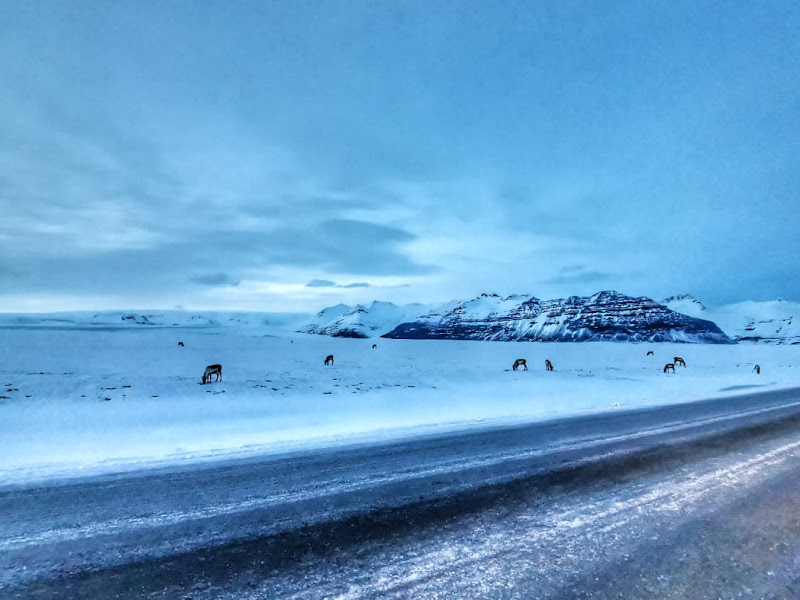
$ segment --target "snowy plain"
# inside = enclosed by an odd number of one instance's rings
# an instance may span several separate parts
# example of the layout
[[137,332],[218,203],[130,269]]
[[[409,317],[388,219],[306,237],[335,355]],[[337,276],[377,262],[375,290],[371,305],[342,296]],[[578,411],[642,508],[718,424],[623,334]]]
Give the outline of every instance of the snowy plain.
[[[350,339],[295,333],[297,320],[260,318],[247,314],[224,325],[211,318],[157,326],[116,318],[118,325],[77,323],[71,316],[58,321],[0,319],[0,482],[15,484],[56,477],[71,477],[195,461],[274,453],[417,436],[432,433],[547,420],[572,415],[623,410],[800,386],[800,346],[741,343],[737,345],[590,343],[536,343]],[[213,362],[223,364],[223,381],[201,386],[202,369]],[[688,366],[666,374],[661,369],[676,356],[684,357]],[[530,371],[511,371],[513,360],[526,357]],[[322,364],[329,353],[336,357],[332,367]],[[544,359],[552,360],[555,371],[545,372]],[[762,366],[761,375],[752,372],[755,364]]]

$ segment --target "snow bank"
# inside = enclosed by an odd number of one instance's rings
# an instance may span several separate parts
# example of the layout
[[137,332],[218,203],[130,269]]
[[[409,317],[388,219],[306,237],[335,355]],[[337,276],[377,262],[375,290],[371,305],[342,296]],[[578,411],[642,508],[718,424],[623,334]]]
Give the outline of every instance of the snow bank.
[[[141,326],[96,329],[47,327],[0,328],[0,480],[10,482],[62,474],[70,475],[133,468],[163,461],[197,460],[239,454],[256,454],[413,435],[429,432],[549,419],[567,415],[656,405],[800,385],[800,346],[748,345],[725,346],[603,343],[568,344],[352,339],[300,334],[275,335],[280,328],[189,327],[180,328]],[[224,381],[203,386],[199,383],[205,365],[222,363]],[[674,375],[662,373],[662,367],[679,354],[689,364]],[[527,358],[531,371],[513,371],[509,368],[517,357]],[[335,364],[326,368],[322,363],[327,354],[335,355]],[[544,372],[545,357],[555,364],[555,372]],[[761,376],[752,372],[754,362],[762,366]]]

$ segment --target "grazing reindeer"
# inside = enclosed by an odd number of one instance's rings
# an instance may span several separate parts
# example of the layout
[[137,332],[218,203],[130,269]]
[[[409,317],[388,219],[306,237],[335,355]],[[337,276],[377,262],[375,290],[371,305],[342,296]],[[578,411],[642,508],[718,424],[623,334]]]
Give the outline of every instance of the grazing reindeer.
[[760,365],[756,364],[753,369],[757,374],[760,374],[761,370],[761,369]]
[[333,355],[329,355],[325,358],[324,365],[333,365],[334,363],[334,357]]
[[674,373],[675,373],[675,364],[673,363],[667,363],[664,367],[663,372],[666,373],[670,370]]
[[678,356],[674,357],[674,363],[675,365],[679,365],[685,367],[686,367],[686,365],[685,360],[680,357],[676,357]]
[[181,341],[179,341],[178,344],[179,347],[184,347],[184,343]]
[[528,369],[526,362],[526,361],[527,360],[519,358],[521,359],[516,359],[514,363],[513,364],[512,368],[515,372],[517,370],[519,366],[523,367],[526,372]]
[[553,366],[550,360],[548,359],[545,360],[545,365],[546,371],[553,371]]
[[216,381],[222,381],[222,368],[220,364],[214,364],[206,367],[202,379],[202,384],[210,383],[212,375],[216,375],[217,377]]
[[377,348],[377,344],[374,344],[373,343],[372,348],[375,349]]
[[646,355],[649,356],[650,356],[654,355],[654,351],[650,350],[651,351],[648,351]]

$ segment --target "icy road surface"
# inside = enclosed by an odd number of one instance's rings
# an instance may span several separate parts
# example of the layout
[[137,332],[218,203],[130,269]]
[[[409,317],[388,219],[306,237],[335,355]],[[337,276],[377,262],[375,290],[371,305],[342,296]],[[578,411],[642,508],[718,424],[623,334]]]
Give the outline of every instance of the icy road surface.
[[75,480],[0,487],[0,596],[14,598],[335,598],[575,598],[800,597],[800,390],[791,390],[636,411],[349,448],[321,453],[310,452]]

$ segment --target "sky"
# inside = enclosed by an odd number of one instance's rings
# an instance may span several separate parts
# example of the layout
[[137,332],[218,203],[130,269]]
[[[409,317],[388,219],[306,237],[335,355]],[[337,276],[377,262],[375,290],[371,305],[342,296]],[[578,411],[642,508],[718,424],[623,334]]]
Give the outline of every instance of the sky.
[[89,2],[0,0],[0,312],[146,308],[312,311],[341,302],[443,302],[484,292],[529,294],[545,299],[613,290],[658,299],[690,292],[709,305],[780,298],[799,300],[800,141],[800,5],[796,2],[637,1],[491,2],[424,0]]

